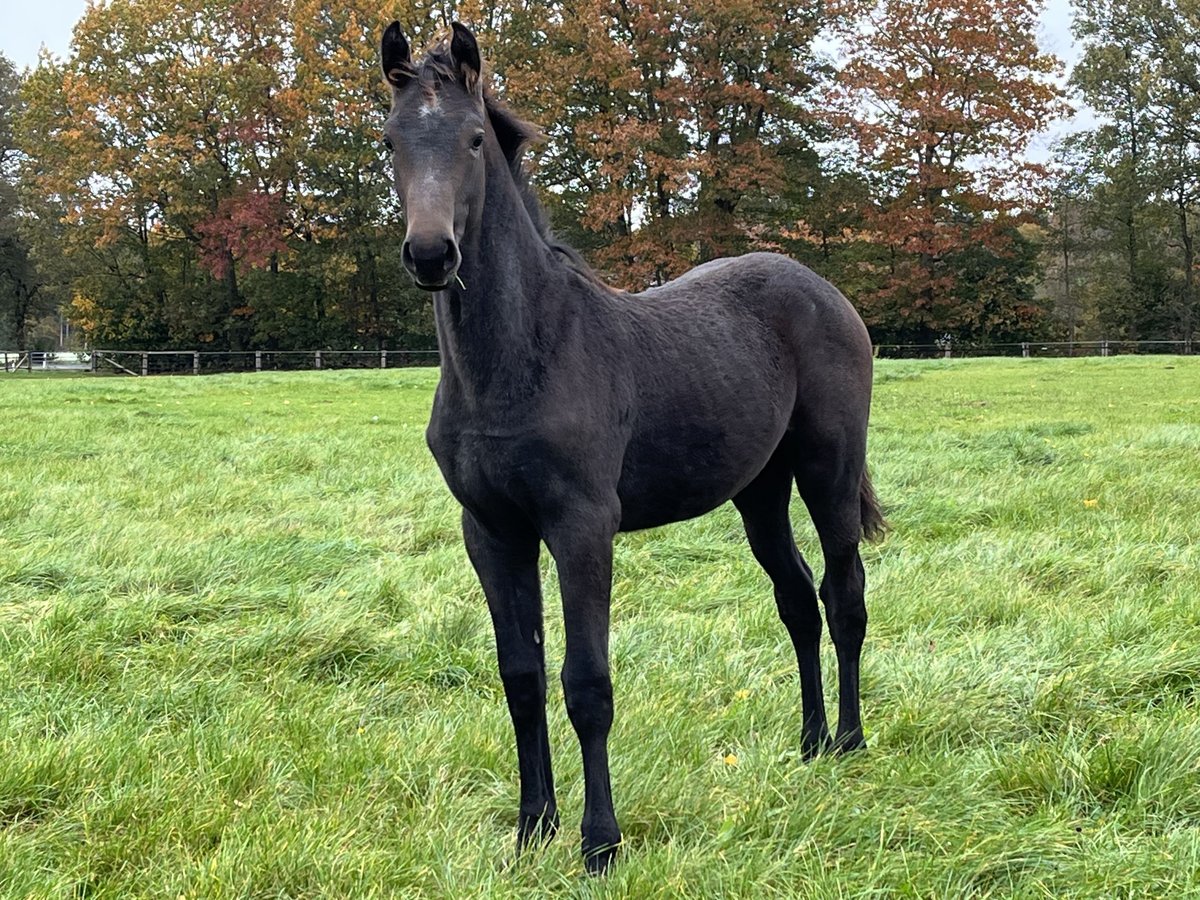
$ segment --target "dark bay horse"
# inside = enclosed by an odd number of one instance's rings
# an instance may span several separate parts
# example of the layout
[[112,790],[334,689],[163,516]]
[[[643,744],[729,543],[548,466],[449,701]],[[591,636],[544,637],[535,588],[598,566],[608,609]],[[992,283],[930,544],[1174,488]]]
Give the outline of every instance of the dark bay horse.
[[[731,499],[743,518],[751,550],[774,584],[775,601],[798,656],[802,700],[801,747],[805,754],[864,747],[859,708],[859,660],[867,621],[859,540],[880,534],[884,524],[865,468],[873,354],[866,329],[850,303],[824,279],[784,256],[759,253],[709,262],[670,283],[634,296],[606,288],[574,252],[554,242],[522,170],[522,153],[535,132],[484,89],[479,48],[470,30],[455,22],[452,36],[415,63],[397,22],[382,35],[382,68],[393,94],[384,134],[407,224],[401,259],[418,286],[432,292],[442,368],[426,439],[450,489],[463,508],[463,541],[483,588],[494,625],[500,673],[515,731],[520,778],[518,847],[556,832],[558,819],[547,730],[539,551],[544,541],[560,575],[566,645],[562,681],[568,714],[581,745],[585,782],[582,847],[589,872],[606,869],[621,839],[611,797],[607,742],[613,715],[608,643],[614,534],[696,517]],[[794,542],[788,508],[794,481],[815,524],[826,564],[820,592]],[[839,716],[836,737],[827,730],[819,657],[820,596],[839,662]]]

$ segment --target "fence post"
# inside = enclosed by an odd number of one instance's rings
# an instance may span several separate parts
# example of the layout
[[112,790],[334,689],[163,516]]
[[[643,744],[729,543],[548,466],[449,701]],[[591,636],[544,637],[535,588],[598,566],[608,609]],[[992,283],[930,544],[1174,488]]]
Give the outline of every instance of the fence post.
[[944,358],[951,359],[951,348],[947,345],[944,351]]
[[387,350],[383,348],[380,352],[380,369],[387,369]]
[[30,374],[34,373],[33,372],[33,350],[28,350],[26,355],[27,363],[27,368]]
[[1101,357],[1109,357],[1109,343],[1107,340],[1103,340],[1101,347]]
[[1029,349],[1029,342],[1022,342],[1022,354],[1023,358],[1029,358],[1030,354]]
[[319,349],[314,354],[314,368],[318,370],[322,368],[322,353]]
[[89,372],[94,375],[97,372],[98,362],[98,351],[93,350],[89,358]]
[[200,351],[193,351],[192,367],[194,375],[198,376],[200,373]]
[[262,372],[262,350],[255,350],[255,372]]
[[148,353],[144,352],[141,355],[141,376],[148,376]]

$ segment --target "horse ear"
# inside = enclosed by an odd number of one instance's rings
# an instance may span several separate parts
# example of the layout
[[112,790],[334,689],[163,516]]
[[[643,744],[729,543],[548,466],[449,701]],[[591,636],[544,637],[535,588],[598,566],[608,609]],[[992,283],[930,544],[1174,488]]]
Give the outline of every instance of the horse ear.
[[459,22],[452,22],[453,34],[450,47],[451,55],[457,69],[461,74],[468,90],[474,90],[479,83],[482,68],[480,52],[475,37],[471,31]]
[[385,30],[381,43],[381,64],[385,79],[395,88],[403,87],[412,76],[412,64],[409,44],[402,31],[398,21],[393,21]]

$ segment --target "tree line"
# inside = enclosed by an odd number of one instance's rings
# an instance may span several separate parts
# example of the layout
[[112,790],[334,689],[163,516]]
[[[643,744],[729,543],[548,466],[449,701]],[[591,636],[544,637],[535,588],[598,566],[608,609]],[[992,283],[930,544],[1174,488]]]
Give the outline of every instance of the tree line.
[[1075,89],[1100,116],[1100,125],[1071,137],[1058,148],[1047,208],[1047,247],[1046,287],[1059,321],[1069,334],[1100,334],[1135,339],[1193,339],[1197,322],[1196,216],[1200,209],[1200,0],[1076,0],[1076,33],[1084,52],[1071,77]]
[[20,74],[0,56],[0,345],[38,346],[56,339],[61,315],[92,345],[133,348],[283,349],[428,347],[434,338],[427,297],[411,288],[398,260],[402,224],[378,141],[389,98],[377,69],[376,46],[384,24],[397,17],[417,43],[435,40],[453,16],[473,25],[484,47],[496,92],[545,131],[530,165],[554,228],[617,286],[641,290],[715,257],[762,249],[788,253],[836,283],[860,309],[877,342],[1038,340],[1055,337],[1191,337],[1195,307],[1194,215],[1197,203],[1197,0],[1077,0],[1077,34],[1085,51],[1072,86],[1101,116],[1099,125],[1064,142],[1049,168],[1027,162],[1029,142],[1068,109],[1057,59],[1038,48],[1036,0],[579,0],[573,4],[535,0],[457,3],[294,0],[111,0],[90,6],[76,26],[69,54]]

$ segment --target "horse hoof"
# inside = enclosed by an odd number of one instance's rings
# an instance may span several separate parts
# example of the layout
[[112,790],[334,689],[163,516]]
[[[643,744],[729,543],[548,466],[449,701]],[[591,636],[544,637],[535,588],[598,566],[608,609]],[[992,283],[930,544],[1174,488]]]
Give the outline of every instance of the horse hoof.
[[586,870],[589,876],[598,876],[606,874],[610,869],[616,858],[620,843],[619,838],[614,842],[592,846],[584,845],[583,850],[583,856]]
[[556,808],[539,815],[520,813],[517,836],[517,854],[519,855],[532,844],[543,845],[551,840],[558,833],[560,822]]
[[833,747],[833,743],[829,734],[826,732],[811,738],[807,736],[802,739],[801,749],[802,759],[806,762],[810,762],[818,756],[829,752]]
[[866,742],[861,732],[857,732],[838,738],[834,743],[833,749],[837,754],[842,755],[858,751],[864,751],[868,748]]

